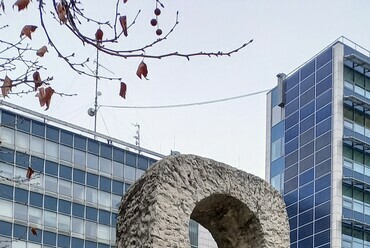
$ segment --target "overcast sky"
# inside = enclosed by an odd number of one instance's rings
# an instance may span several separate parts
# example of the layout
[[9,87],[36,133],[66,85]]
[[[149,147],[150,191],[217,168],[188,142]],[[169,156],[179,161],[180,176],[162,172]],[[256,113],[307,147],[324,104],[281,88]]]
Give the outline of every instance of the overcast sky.
[[[365,47],[370,48],[370,36],[367,31],[368,13],[370,2],[366,0],[300,1],[293,0],[267,1],[231,0],[181,0],[173,1],[161,0],[165,6],[159,20],[164,34],[172,27],[178,9],[180,23],[168,39],[147,52],[157,54],[176,51],[187,53],[203,51],[229,51],[254,38],[254,42],[232,57],[218,58],[193,58],[189,61],[181,58],[171,58],[159,60],[145,60],[149,70],[148,81],[139,79],[135,73],[140,59],[124,60],[101,55],[100,64],[110,70],[113,74],[101,67],[101,72],[112,77],[122,77],[128,87],[126,101],[118,96],[119,83],[101,80],[98,87],[102,94],[99,98],[100,105],[149,106],[188,103],[219,99],[271,89],[276,85],[276,75],[281,72],[288,73],[309,59],[329,44],[342,35]],[[166,109],[116,109],[102,106],[99,110],[97,131],[134,144],[135,127],[131,123],[138,123],[141,127],[141,146],[168,155],[171,150],[205,156],[228,164],[264,178],[265,146],[266,93],[242,99],[200,106]],[[40,72],[43,78],[54,75],[52,86],[57,92],[78,93],[76,97],[53,96],[50,109],[45,112],[39,105],[33,93],[22,97],[12,96],[8,101],[93,130],[94,119],[87,115],[87,109],[93,107],[95,79],[82,77],[69,69],[50,47],[50,52],[41,60],[48,65],[48,70]],[[128,0],[126,8],[120,10],[131,20],[139,8],[143,10],[137,22],[129,31],[129,38],[120,40],[119,48],[125,49],[148,43],[156,39],[155,30],[149,23],[153,15],[154,1],[140,0]],[[27,12],[17,12],[8,7],[6,15],[0,16],[0,23],[11,21],[7,36],[18,37],[21,27],[26,24],[37,24],[37,1],[32,1]],[[63,31],[64,27],[50,20],[49,25],[64,52],[77,52],[81,58],[90,57],[92,62],[95,57],[95,50],[84,46],[74,38]],[[110,15],[103,9],[109,9],[108,1],[89,0],[86,10],[96,14],[98,19],[103,20]],[[45,37],[39,28],[35,33],[31,45],[36,48],[45,44]],[[84,29],[93,37],[96,27]]]

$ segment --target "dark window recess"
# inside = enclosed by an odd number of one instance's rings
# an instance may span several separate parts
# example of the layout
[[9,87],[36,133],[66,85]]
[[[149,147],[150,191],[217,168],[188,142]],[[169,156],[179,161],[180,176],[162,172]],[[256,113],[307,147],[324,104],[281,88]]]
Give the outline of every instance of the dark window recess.
[[287,194],[285,194],[284,199],[284,200],[286,204],[286,206],[290,206],[292,204],[296,203],[298,200],[298,190],[296,190]]
[[298,188],[298,177],[295,177],[295,178],[288,180],[290,181],[285,181],[284,186],[284,190],[285,194],[290,192]]
[[59,204],[58,208],[59,212],[66,213],[64,214],[70,215],[71,211],[71,202],[60,199],[59,200]]
[[35,192],[30,192],[30,205],[33,206],[40,207],[40,209],[43,205],[43,195]]
[[[328,230],[317,234],[316,233],[314,237],[315,247],[331,248],[330,247],[330,239],[331,233],[330,235],[330,230]],[[327,246],[320,246],[326,244],[329,243]]]
[[304,119],[313,113],[314,113],[315,109],[315,103],[316,102],[312,101],[301,109],[300,110],[300,120],[303,120]]
[[307,211],[299,215],[299,226],[303,226],[313,221],[313,210],[308,210],[310,211]]
[[316,97],[317,97],[332,87],[332,75],[330,75],[330,76],[326,78],[319,83],[317,84],[316,89]]
[[316,89],[312,88],[311,89],[307,91],[303,94],[300,97],[300,105],[301,107],[305,105],[309,102],[315,99],[315,90]]
[[327,118],[332,115],[331,114],[332,112],[331,113],[332,106],[333,105],[329,104],[328,105],[324,107],[316,112],[316,123],[318,123]]
[[327,215],[330,215],[330,202],[331,201],[327,202],[321,205],[316,207],[315,210],[315,219],[319,219]]
[[314,114],[312,114],[300,123],[300,133],[302,133],[306,131],[310,128],[314,126],[315,123],[314,118]]
[[292,178],[298,174],[298,164],[296,164],[292,166],[286,169],[285,168],[284,176],[284,180],[288,180]]
[[58,247],[71,247],[70,244],[70,237],[65,235],[59,234],[58,235]]
[[285,95],[285,97],[286,103],[290,103],[293,99],[297,98],[299,94],[299,85],[296,85],[296,86],[292,88],[288,91],[287,92]]
[[296,138],[298,136],[299,130],[299,126],[298,124],[296,125],[290,129],[285,132],[285,142],[288,142],[294,138]]
[[113,148],[113,159],[114,161],[123,163],[124,161],[124,151],[118,148]]
[[298,111],[288,117],[287,119],[286,117],[285,124],[285,130],[287,130],[298,123],[299,121],[299,113]]
[[329,90],[319,96],[318,98],[317,96],[316,103],[316,109],[320,109],[321,108],[332,101],[332,90]]
[[316,145],[315,147],[315,151],[319,150],[327,145],[329,145],[331,142],[331,132],[327,132],[327,133],[321,136],[315,140]]
[[303,93],[314,86],[315,84],[315,74],[313,74],[307,78],[303,81],[301,82],[300,86],[300,90],[301,94]]
[[28,228],[28,232],[29,232],[28,236],[30,241],[35,242],[41,244],[42,241],[43,231],[38,229],[37,231],[37,235],[33,235],[31,229],[32,228]]
[[48,174],[58,176],[58,164],[54,162],[46,160],[45,165],[45,172]]
[[0,198],[8,199],[13,200],[13,187],[8,185],[2,184],[0,182]]
[[55,246],[56,244],[57,236],[56,238],[56,233],[53,233],[48,231],[44,231],[43,239],[43,243],[49,245]]
[[58,142],[59,142],[59,131],[58,129],[47,125],[46,128],[46,135],[47,139],[52,140]]
[[298,151],[297,151],[293,153],[292,153],[285,157],[285,166],[286,168],[295,163],[298,162]]
[[303,146],[308,143],[312,141],[313,141],[314,137],[314,128],[311,128],[311,129],[300,135],[300,145]]
[[69,146],[73,146],[73,134],[69,132],[62,130],[61,131],[61,135],[60,139],[61,143]]
[[7,222],[3,221],[0,220],[0,235],[2,235],[10,237],[12,236],[12,224]]
[[312,140],[311,142],[300,148],[300,158],[302,159],[314,153],[314,143]]
[[31,166],[34,171],[39,172],[44,172],[44,160],[40,158],[33,156],[31,156]]
[[111,215],[111,226],[116,226],[117,222],[117,214],[113,213]]
[[331,171],[331,159],[329,159],[323,162],[318,165],[315,166],[315,177],[318,178],[327,173]]
[[286,208],[287,210],[287,211],[289,218],[293,218],[292,217],[297,215],[298,213],[298,203],[295,203]]
[[100,155],[105,158],[110,159],[112,159],[112,147],[106,144],[102,143],[101,142],[100,150],[101,148],[101,152]]
[[98,248],[109,248],[109,245],[104,244],[100,243],[98,243]]
[[323,67],[316,71],[316,81],[317,83],[321,81],[321,80],[325,78],[332,73],[332,62],[331,62],[327,64]]
[[110,225],[110,219],[111,221],[110,212],[102,210],[99,210],[99,223],[101,224]]
[[294,151],[298,149],[298,138],[296,138],[294,139],[288,143],[286,144],[285,145],[285,153],[288,154],[289,154]]
[[24,234],[27,234],[27,227],[22,225],[14,224],[13,229],[13,237],[17,237],[17,239],[23,240],[27,240],[27,235]]
[[328,118],[322,122],[317,125],[316,128],[316,137],[318,137],[324,133],[328,132],[331,128],[331,118],[332,117]]
[[308,169],[313,168],[314,164],[314,156],[313,154],[307,157],[302,160],[301,161],[299,164],[300,168],[299,169],[300,173],[301,173],[307,170]]
[[317,55],[316,62],[316,69],[320,68],[321,67],[332,59],[332,49],[331,47],[326,50],[327,51],[322,52],[318,57]]
[[127,192],[131,185],[132,184],[125,183],[125,192]]
[[126,152],[126,164],[130,166],[136,167],[136,165],[137,155],[133,153],[129,152]]
[[[296,244],[295,242],[297,241],[297,230],[294,230],[290,231],[290,242],[292,243],[291,248],[296,248]],[[296,222],[295,224],[295,228],[297,226]],[[290,223],[290,227],[292,228],[292,226]],[[295,247],[294,245],[295,244]]]
[[74,148],[75,148],[85,151],[86,149],[87,144],[86,140],[87,139],[79,135],[75,135],[74,138]]
[[306,184],[314,180],[314,170],[313,168],[299,175],[299,186],[305,185]]
[[90,173],[87,173],[87,184],[90,186],[92,186],[96,188],[98,187],[98,176],[94,174]]
[[75,203],[73,203],[72,208],[72,215],[75,216],[82,218],[85,218],[85,207],[83,205]]
[[299,99],[297,98],[291,102],[290,103],[286,105],[285,110],[285,116],[287,117],[291,115],[293,113],[299,109]]
[[286,79],[286,91],[290,90],[292,88],[296,85],[298,84],[299,80],[299,73],[297,70],[297,72],[290,76]]
[[331,190],[331,188],[328,188],[326,189],[322,191],[321,191],[315,195],[315,204],[316,206],[321,204],[325,202],[330,200]]
[[16,164],[21,167],[28,168],[29,164],[29,155],[21,152],[16,152]]
[[108,178],[101,176],[100,177],[100,189],[107,192],[111,192],[111,180]]
[[320,178],[315,181],[315,192],[317,192],[322,190],[326,188],[331,186],[331,174],[328,174]]
[[330,216],[328,216],[326,217],[315,221],[315,230],[317,233],[323,231],[327,229],[330,229]]
[[37,136],[44,137],[45,135],[45,125],[42,123],[34,121],[32,121],[32,134]]
[[331,157],[331,146],[326,146],[328,147],[324,148],[321,150],[317,152],[316,151],[315,158],[315,164],[317,164],[321,163],[321,162],[326,160]]
[[82,239],[77,238],[73,237],[72,236],[72,240],[71,247],[84,247],[84,240]]
[[113,181],[113,191],[112,189],[113,193],[114,193],[118,195],[122,195],[124,194],[123,190],[124,186],[124,183],[114,180]]
[[293,229],[297,228],[297,223],[298,225],[297,220],[297,216],[294,217],[289,219],[289,224],[291,229]]
[[299,212],[303,212],[307,210],[312,209],[314,205],[314,196],[310,196],[310,197],[304,199],[300,201],[299,202]]
[[1,147],[0,150],[0,161],[10,163],[14,163],[14,151],[6,148]]
[[146,158],[142,156],[139,155],[138,158],[138,168],[143,170],[147,170],[148,166],[148,158]]
[[88,151],[94,154],[99,155],[99,143],[97,141],[91,140],[89,138],[88,143]]
[[31,121],[27,118],[21,116],[17,116],[17,129],[25,132],[30,133],[30,125]]
[[28,204],[28,191],[24,190],[25,189],[15,188],[15,201],[21,203]]
[[[301,239],[298,243],[298,247],[314,247],[313,244],[313,237],[309,237],[307,238],[306,238],[302,240]],[[311,234],[306,234],[308,235],[304,237],[306,237],[310,235]],[[300,235],[300,232],[298,232],[298,235]],[[311,226],[313,225],[311,224],[310,224]]]
[[65,179],[70,180],[72,179],[72,168],[64,165],[60,165],[59,168],[59,175],[60,177]]
[[45,197],[44,208],[47,209],[55,211],[57,211],[57,199],[53,197],[45,195]]
[[98,210],[95,208],[90,207],[86,207],[86,219],[91,220],[97,221],[98,219]]
[[303,80],[308,76],[312,74],[315,70],[315,60],[313,60],[309,62],[305,65],[304,65],[300,71],[301,72],[300,75],[300,79]]
[[84,171],[76,169],[73,169],[73,178],[74,182],[78,182],[84,184],[85,184],[85,175],[86,175]]
[[86,240],[85,243],[85,248],[96,248],[97,247],[97,243],[95,242],[90,241]]
[[312,196],[314,192],[314,183],[312,182],[310,183],[305,185],[299,189],[299,199],[301,200],[309,196]]
[[14,129],[15,123],[16,118],[14,114],[6,112],[7,111],[2,110],[1,123],[1,124],[5,126],[12,127],[13,127]]

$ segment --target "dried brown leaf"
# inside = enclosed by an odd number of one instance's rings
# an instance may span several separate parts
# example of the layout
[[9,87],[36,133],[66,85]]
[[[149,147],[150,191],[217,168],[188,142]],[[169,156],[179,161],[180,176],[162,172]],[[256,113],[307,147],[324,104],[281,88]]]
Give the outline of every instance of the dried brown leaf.
[[125,16],[121,16],[119,19],[121,26],[123,30],[123,32],[126,37],[128,36],[127,27],[127,17]]
[[18,7],[18,11],[20,11],[26,8],[27,8],[27,7],[31,1],[29,0],[17,0],[13,5],[13,9],[15,5],[16,6]]
[[103,32],[100,28],[96,31],[95,36],[95,37],[97,41],[97,43],[101,43],[101,42],[103,38]]
[[146,80],[147,78],[148,72],[147,65],[142,61],[139,65],[136,73],[139,78],[140,78],[141,80],[143,75]]
[[46,109],[44,110],[48,110],[50,105],[51,98],[54,92],[55,92],[51,87],[47,87],[47,88],[40,87],[39,90],[39,92],[35,95],[39,98],[40,106],[42,107],[46,105]]
[[5,76],[5,80],[4,78],[3,84],[1,88],[2,94],[4,98],[7,96],[8,96],[9,98],[8,93],[11,92],[12,88],[12,80],[7,76]]
[[36,55],[40,57],[43,57],[46,52],[48,52],[48,50],[46,46],[42,46],[41,48],[37,50]]
[[40,75],[41,74],[37,71],[33,73],[33,78],[35,85],[35,89],[34,87],[35,92],[42,84],[42,81]]
[[[27,170],[26,177],[27,179],[31,179],[32,175],[34,174],[34,170],[30,167],[29,166]],[[32,232],[32,229],[31,230]]]
[[126,99],[126,97],[127,85],[123,82],[121,82],[119,95],[125,99]]
[[37,229],[34,227],[33,228],[32,226],[31,231],[34,236],[37,236]]
[[30,39],[32,39],[31,34],[33,32],[37,29],[37,26],[33,25],[26,25],[22,28],[20,36],[21,38],[24,35],[28,37]]
[[63,24],[67,22],[67,16],[66,18],[67,12],[65,7],[62,3],[58,3],[57,6],[57,11],[58,17],[61,23],[63,23]]

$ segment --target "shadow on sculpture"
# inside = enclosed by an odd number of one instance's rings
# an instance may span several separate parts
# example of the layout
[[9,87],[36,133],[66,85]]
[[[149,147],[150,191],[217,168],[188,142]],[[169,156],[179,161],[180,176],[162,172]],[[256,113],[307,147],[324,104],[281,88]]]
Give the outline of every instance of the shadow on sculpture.
[[289,248],[289,225],[284,203],[279,193],[265,181],[255,176],[221,163],[194,155],[179,155],[166,157],[155,164],[137,181],[131,187],[122,200],[117,225],[117,247],[190,247],[188,228],[190,218],[198,222],[210,231],[219,248],[254,248],[258,247]]

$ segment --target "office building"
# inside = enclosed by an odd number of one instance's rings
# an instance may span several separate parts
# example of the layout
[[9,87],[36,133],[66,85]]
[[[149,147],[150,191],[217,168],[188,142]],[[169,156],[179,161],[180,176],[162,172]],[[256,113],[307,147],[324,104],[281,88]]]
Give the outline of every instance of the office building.
[[[130,144],[38,113],[0,100],[0,247],[8,247],[12,248],[21,247],[33,248],[42,247],[67,247],[106,248],[115,246],[116,234],[116,220],[121,198],[128,189],[156,160],[160,159],[163,155]],[[192,222],[190,226],[190,237],[193,247],[198,248],[198,224]]]
[[278,85],[267,94],[266,178],[283,195],[288,213],[291,232],[291,248],[322,247],[337,247],[370,247],[370,89],[370,52],[359,45],[345,38],[341,37],[305,63],[287,75],[282,73],[278,74]]

